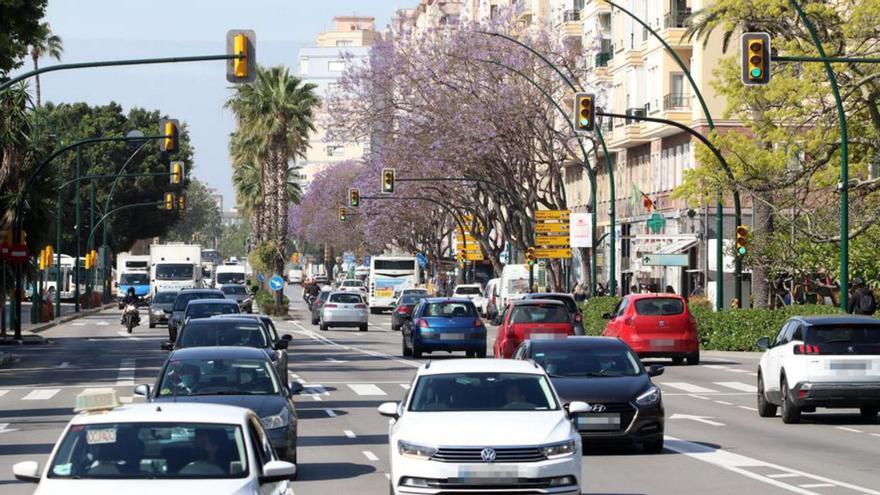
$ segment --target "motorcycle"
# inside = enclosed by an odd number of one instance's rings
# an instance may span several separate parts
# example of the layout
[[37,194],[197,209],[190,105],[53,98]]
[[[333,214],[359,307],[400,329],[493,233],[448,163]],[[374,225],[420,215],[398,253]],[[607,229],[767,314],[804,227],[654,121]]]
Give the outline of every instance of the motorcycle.
[[132,333],[132,329],[136,326],[139,325],[140,319],[138,307],[134,304],[127,304],[123,313],[123,321],[128,333]]

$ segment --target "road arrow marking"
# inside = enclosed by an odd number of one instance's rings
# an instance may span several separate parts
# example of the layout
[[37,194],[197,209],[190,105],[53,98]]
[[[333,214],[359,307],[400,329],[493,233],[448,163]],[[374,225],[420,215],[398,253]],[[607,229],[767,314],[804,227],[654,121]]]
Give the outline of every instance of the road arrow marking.
[[696,415],[674,414],[668,419],[681,419],[690,420],[714,426],[725,426],[725,424],[723,423],[711,420],[710,417],[700,416]]
[[59,368],[68,368],[70,363],[68,362],[62,362],[56,367]]
[[0,423],[0,434],[5,433],[11,432],[18,431],[17,429],[6,429],[9,425],[9,423]]

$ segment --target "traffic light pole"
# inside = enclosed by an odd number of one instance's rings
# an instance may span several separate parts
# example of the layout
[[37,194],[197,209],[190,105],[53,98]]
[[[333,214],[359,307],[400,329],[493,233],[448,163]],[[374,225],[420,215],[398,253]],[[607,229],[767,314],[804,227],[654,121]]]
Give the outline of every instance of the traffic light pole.
[[102,216],[98,220],[95,225],[91,226],[89,235],[86,242],[91,245],[94,235],[99,227],[103,224],[105,220],[115,213],[124,210],[135,208],[152,206],[157,207],[165,204],[164,199],[159,201],[146,202],[138,203],[134,203],[120,206],[107,212]]

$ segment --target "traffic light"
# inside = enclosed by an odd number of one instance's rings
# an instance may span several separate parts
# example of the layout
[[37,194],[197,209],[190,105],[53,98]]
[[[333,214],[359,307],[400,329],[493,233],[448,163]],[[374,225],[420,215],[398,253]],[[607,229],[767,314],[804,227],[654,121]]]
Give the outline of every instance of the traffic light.
[[38,267],[40,271],[44,270],[48,267],[47,262],[47,252],[46,248],[45,248],[40,251],[38,262]]
[[768,33],[756,32],[749,32],[742,35],[741,55],[742,77],[742,82],[746,85],[765,85],[769,84],[771,77],[771,69],[770,65],[771,51],[770,37]]
[[97,251],[93,250],[85,254],[84,259],[84,269],[88,270],[96,268],[97,262]]
[[170,164],[170,181],[171,185],[179,185],[183,183],[184,171],[184,161],[172,161]]
[[595,126],[595,95],[591,93],[576,93],[574,99],[575,103],[574,114],[574,126],[576,131],[585,132],[590,132],[594,130]]
[[231,30],[227,32],[227,55],[238,55],[238,57],[227,60],[227,70],[226,77],[228,82],[237,83],[242,83],[251,82],[255,79],[256,73],[255,32],[252,30]]
[[166,192],[164,196],[164,203],[161,208],[169,211],[174,209],[175,205],[175,197],[174,193],[170,192]]
[[186,198],[182,193],[177,199],[177,209],[180,211],[185,211],[186,209]]
[[92,268],[96,268],[97,266],[97,261],[98,257],[97,255],[97,251],[93,250],[92,250],[90,254],[91,260],[91,264]]
[[537,262],[537,258],[535,252],[535,248],[530,246],[527,250],[526,257],[527,264],[530,266],[534,266]]
[[347,212],[345,207],[339,207],[339,218],[340,222],[345,222],[347,218]]
[[744,225],[740,225],[736,227],[736,255],[741,257],[746,255],[748,251],[749,235],[749,228]]
[[176,153],[179,149],[179,121],[176,119],[162,119],[160,122],[160,135],[165,137],[159,140],[161,152],[162,151],[169,153]]
[[382,192],[389,194],[394,193],[395,187],[395,169],[391,168],[384,168],[382,172]]
[[359,189],[355,188],[349,188],[349,206],[354,208],[359,207],[359,199],[360,201],[359,193]]

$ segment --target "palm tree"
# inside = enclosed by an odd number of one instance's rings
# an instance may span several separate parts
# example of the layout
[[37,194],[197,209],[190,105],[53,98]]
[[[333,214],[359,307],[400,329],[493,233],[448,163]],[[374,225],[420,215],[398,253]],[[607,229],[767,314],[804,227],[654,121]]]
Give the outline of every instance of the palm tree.
[[[48,22],[44,22],[40,24],[38,32],[32,42],[30,52],[33,63],[34,69],[38,70],[38,60],[43,56],[48,56],[60,61],[63,51],[63,41],[61,37],[52,33],[50,26]],[[41,107],[41,92],[40,75],[35,75],[36,106]]]

